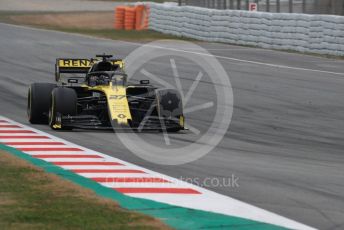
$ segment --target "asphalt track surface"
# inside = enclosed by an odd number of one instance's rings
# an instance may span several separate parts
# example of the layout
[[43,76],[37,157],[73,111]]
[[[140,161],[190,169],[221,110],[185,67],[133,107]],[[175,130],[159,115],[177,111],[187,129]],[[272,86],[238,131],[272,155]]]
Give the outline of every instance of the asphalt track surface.
[[[234,95],[234,107],[232,121],[224,138],[212,152],[194,162],[177,166],[168,166],[155,164],[145,161],[133,154],[110,132],[79,131],[71,132],[55,132],[42,125],[34,125],[34,127],[83,146],[177,178],[196,178],[201,181],[206,177],[227,178],[233,174],[238,178],[239,188],[214,186],[209,189],[238,199],[308,225],[321,229],[344,229],[344,223],[344,112],[344,62],[342,61],[276,51],[241,47],[219,44],[199,43],[219,59],[230,77]],[[106,52],[111,53],[116,52],[119,56],[124,57],[141,45],[127,42],[112,41],[0,24],[0,98],[1,114],[24,124],[28,124],[26,116],[26,97],[28,85],[33,82],[53,82],[55,57],[89,57],[96,53]],[[212,110],[204,110],[189,116],[190,123],[197,128],[206,125]],[[163,58],[153,62],[151,71],[158,75],[166,76],[169,66]],[[184,145],[192,139],[192,134],[175,134],[170,137],[173,144]],[[191,100],[197,102],[203,98],[197,95],[211,95],[203,85],[210,82],[202,82],[199,94],[195,94]],[[158,134],[143,134],[154,144],[160,144],[162,140]],[[181,68],[192,76],[194,67],[191,63]]]

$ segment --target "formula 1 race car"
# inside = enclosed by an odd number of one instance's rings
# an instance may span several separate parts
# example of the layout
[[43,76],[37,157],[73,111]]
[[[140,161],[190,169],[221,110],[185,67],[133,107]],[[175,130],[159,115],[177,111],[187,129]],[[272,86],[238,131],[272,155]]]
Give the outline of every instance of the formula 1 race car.
[[48,124],[53,129],[94,128],[95,129],[131,129],[140,131],[145,130],[165,130],[171,132],[175,132],[184,129],[184,120],[181,97],[178,91],[174,89],[159,89],[150,84],[149,80],[141,80],[136,84],[127,83],[127,76],[124,70],[124,61],[120,59],[113,59],[111,55],[104,55],[96,55],[96,59],[57,59],[55,67],[55,76],[56,84],[50,83],[34,83],[30,85],[28,93],[28,101],[27,112],[29,121],[33,124]]

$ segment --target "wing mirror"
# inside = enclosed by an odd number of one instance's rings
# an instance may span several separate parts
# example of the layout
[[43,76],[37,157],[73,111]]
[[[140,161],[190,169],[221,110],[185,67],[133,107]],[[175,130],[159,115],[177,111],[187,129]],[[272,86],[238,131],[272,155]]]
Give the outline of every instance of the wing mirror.
[[150,83],[150,81],[148,80],[140,80],[140,84],[145,84],[146,85]]

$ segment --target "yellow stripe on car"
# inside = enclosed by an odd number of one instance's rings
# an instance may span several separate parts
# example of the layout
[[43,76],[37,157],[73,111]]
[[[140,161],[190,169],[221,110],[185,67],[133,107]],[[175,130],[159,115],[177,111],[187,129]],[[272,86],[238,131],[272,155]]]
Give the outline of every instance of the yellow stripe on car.
[[111,81],[110,84],[105,86],[105,85],[98,86],[92,87],[86,86],[90,90],[95,90],[103,92],[106,96],[109,110],[109,114],[111,118],[111,121],[116,120],[119,125],[127,125],[129,124],[129,120],[132,120],[126,93],[126,89],[124,86],[114,85]]

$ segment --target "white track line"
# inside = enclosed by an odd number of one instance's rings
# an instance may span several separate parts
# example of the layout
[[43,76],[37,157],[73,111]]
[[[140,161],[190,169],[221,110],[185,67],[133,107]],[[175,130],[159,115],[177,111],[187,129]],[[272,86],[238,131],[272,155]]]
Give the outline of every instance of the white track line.
[[[114,177],[123,178],[130,178],[143,177],[148,178],[152,177],[152,175],[144,173],[106,173],[106,177],[111,178],[116,178]],[[89,178],[94,178],[103,177],[104,173],[77,173],[80,175]]]
[[308,71],[313,72],[330,74],[344,76],[344,73],[320,70],[303,68],[299,67],[294,67],[285,65],[273,64],[261,62],[253,61],[242,59],[233,58],[224,56],[210,54],[206,53],[183,50],[174,48],[170,48],[159,46],[147,45],[145,44],[141,46],[146,46],[154,48],[167,50],[179,52],[194,54],[202,56],[216,57],[216,58],[234,61],[239,62],[247,63],[257,65],[267,66],[270,67],[288,69],[304,71]]
[[[143,188],[141,189],[148,188],[180,188],[180,186],[172,183],[134,183],[125,183],[113,182],[109,182],[107,183],[99,183],[103,186],[111,188]],[[174,196],[175,194],[170,193],[169,196]]]
[[[20,150],[23,152],[29,155],[54,155],[58,154],[60,155],[67,154],[80,155],[84,155],[87,153],[83,151],[74,152],[66,151],[59,151],[55,152],[49,151],[50,152],[44,151],[26,151]],[[89,151],[87,154],[91,154]],[[0,138],[1,140],[1,136]]]
[[[80,162],[80,159],[72,158],[46,158],[36,157],[36,158],[44,160],[48,162],[52,162],[50,163],[57,162]],[[82,158],[83,161],[88,162],[104,162],[104,160],[100,158]]]
[[[79,165],[67,165],[65,166],[60,166],[63,168],[68,170],[91,169],[108,170],[112,169],[116,170],[133,169],[132,167],[129,167],[125,165],[113,166],[101,166],[83,165],[85,166]],[[102,174],[104,174],[103,172]]]
[[49,142],[45,142],[47,143],[43,145],[29,145],[30,142],[26,142],[29,143],[25,145],[19,144],[6,144],[6,145],[16,148],[35,148],[39,147],[46,148],[56,148],[61,147],[61,148],[64,146],[53,145],[55,144],[49,144]]

